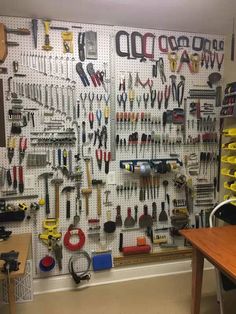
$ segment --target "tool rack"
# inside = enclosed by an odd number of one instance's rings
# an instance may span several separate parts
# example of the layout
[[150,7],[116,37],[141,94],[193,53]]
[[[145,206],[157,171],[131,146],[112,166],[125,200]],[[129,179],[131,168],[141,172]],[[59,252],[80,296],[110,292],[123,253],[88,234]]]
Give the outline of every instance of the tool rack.
[[[82,229],[86,237],[84,248],[90,255],[92,251],[112,250],[112,256],[116,259],[115,266],[122,263],[123,254],[119,250],[119,233],[124,232],[124,246],[133,246],[138,236],[145,236],[151,249],[149,262],[153,261],[151,254],[163,256],[165,251],[157,245],[152,245],[150,238],[146,236],[146,230],[138,228],[124,231],[124,227],[117,227],[115,232],[110,234],[103,233],[103,224],[107,221],[106,211],[111,209],[111,220],[115,220],[117,206],[121,206],[121,213],[124,220],[127,213],[127,203],[134,211],[134,205],[138,206],[138,215],[142,215],[145,203],[150,209],[153,202],[157,202],[157,214],[160,214],[161,203],[165,198],[164,180],[168,180],[169,184],[167,188],[171,201],[181,199],[185,199],[185,190],[178,189],[173,183],[176,175],[174,171],[159,175],[159,193],[156,199],[139,200],[140,176],[121,169],[127,163],[151,162],[153,164],[160,161],[175,161],[183,174],[187,177],[189,185],[198,190],[200,182],[196,180],[203,177],[211,183],[218,158],[208,160],[208,153],[217,155],[219,128],[220,108],[214,106],[214,115],[209,120],[203,113],[200,120],[192,110],[191,103],[198,103],[204,112],[204,103],[215,103],[215,94],[197,96],[190,90],[199,89],[209,89],[206,85],[209,74],[216,69],[200,67],[199,73],[191,74],[185,63],[177,74],[177,84],[185,83],[182,105],[172,101],[171,95],[166,109],[164,105],[164,97],[160,110],[157,99],[151,104],[150,89],[149,82],[153,81],[153,90],[162,91],[163,98],[171,83],[168,55],[156,50],[154,60],[130,59],[116,55],[115,38],[121,28],[100,25],[78,24],[83,29],[72,29],[74,36],[74,54],[64,54],[60,32],[50,30],[50,40],[54,50],[46,52],[41,49],[44,43],[44,25],[39,20],[38,27],[38,48],[34,49],[32,37],[24,36],[18,38],[20,46],[11,47],[4,65],[8,68],[8,74],[0,74],[4,90],[6,139],[11,135],[11,124],[8,118],[8,111],[11,107],[11,103],[8,99],[8,79],[13,75],[12,86],[22,99],[25,108],[37,108],[20,134],[29,140],[23,163],[24,169],[24,176],[28,177],[25,187],[26,192],[33,195],[32,202],[44,197],[44,182],[36,178],[45,171],[53,172],[55,178],[64,178],[63,186],[72,185],[87,188],[85,157],[91,160],[91,178],[103,180],[107,184],[101,187],[102,193],[102,215],[98,217],[96,211],[97,193],[94,187],[89,197],[90,211],[88,218],[85,211],[85,198],[81,195],[80,203],[75,200],[76,189],[71,194],[71,218],[66,220],[66,196],[60,193],[60,217],[58,229],[63,235],[67,232],[77,208],[80,216],[78,227]],[[45,209],[42,205],[38,211],[25,213],[32,218],[16,223],[10,222],[5,225],[15,233],[33,232],[34,272],[35,277],[53,276],[68,273],[68,261],[73,253],[63,246],[62,270],[57,267],[46,274],[39,269],[39,260],[48,254],[53,255],[39,238],[45,218]],[[77,37],[80,30],[85,31],[92,30],[97,33],[98,47],[98,58],[92,61],[95,69],[101,69],[106,72],[105,91],[102,85],[95,88],[90,81],[90,86],[84,87],[74,67],[80,60],[78,56]],[[73,167],[79,177],[65,176],[57,167],[53,169],[58,149],[71,151],[70,156],[73,160]],[[163,35],[179,37],[186,36],[193,41],[193,34],[155,30],[126,28],[122,30],[130,34],[134,32],[151,33],[157,38]],[[1,17],[1,22],[12,28],[31,26],[31,19]],[[194,203],[189,213],[189,226],[195,226],[196,216],[210,208],[206,203],[198,204]],[[164,69],[167,81],[163,85],[158,71],[157,77],[152,77],[152,67],[157,59],[162,57],[164,61]],[[64,108],[65,114],[58,111],[57,104],[68,92],[76,105],[68,112]],[[156,152],[152,153],[151,146],[140,147],[142,143],[140,136],[143,132],[148,135],[157,134],[153,139],[156,144]],[[107,149],[98,147],[98,141],[94,146],[95,130],[105,127],[103,140],[107,136]],[[7,157],[7,149],[1,149],[1,167],[8,169],[17,163],[17,149],[10,166]],[[46,156],[41,167],[31,161],[31,167],[27,167],[27,155],[33,153]],[[188,256],[189,250],[184,248],[184,240],[177,236],[172,237],[168,231],[164,233],[171,244],[173,239],[183,251],[183,257]],[[127,97],[126,106],[126,117],[122,107],[117,100],[124,90],[118,88],[125,80]],[[163,113],[168,110],[173,119],[173,110],[182,108],[183,112],[176,111],[177,123],[173,124],[167,121],[163,127]],[[12,64],[16,59],[19,63],[19,72],[26,74],[26,78],[14,76]],[[54,187],[49,181],[50,204],[52,215],[54,211]],[[93,231],[87,218],[100,219],[100,229]],[[200,38],[205,37],[210,41],[225,41],[222,36],[197,34]],[[105,173],[104,151],[111,152],[111,160],[107,159],[109,163],[109,174]],[[154,227],[171,228],[171,221],[169,216],[167,221],[163,223],[156,221]],[[102,149],[102,162],[100,171],[96,157],[96,149]],[[129,95],[127,83],[132,75],[134,95]],[[140,135],[137,141],[129,143],[128,135],[136,132]],[[60,69],[56,69],[56,63],[60,68],[60,60],[63,60],[65,75],[60,79]],[[117,187],[121,186],[132,189],[132,193],[124,195]],[[102,112],[102,121],[100,128],[95,114],[100,108]],[[45,91],[49,93],[52,87],[53,100],[49,97],[45,108]],[[58,26],[71,27],[74,23],[57,21]],[[128,144],[122,146],[115,141],[117,135]],[[168,258],[178,258],[180,253],[172,250]],[[91,96],[95,93],[94,102],[82,98],[86,94]],[[105,190],[110,190],[109,201],[105,200]],[[216,138],[204,137],[205,133],[214,133]],[[105,122],[104,111],[109,106],[107,122]],[[123,112],[122,121],[116,117],[117,112]],[[63,125],[62,129],[58,131],[52,124]],[[64,94],[57,95],[56,88],[64,90]],[[184,129],[177,119],[184,119]],[[137,86],[135,84],[137,73],[140,81]],[[121,49],[125,44],[125,39],[121,38]],[[3,193],[7,188],[6,184],[0,188]],[[217,193],[213,198],[215,203],[219,197]],[[51,100],[55,108],[50,111]],[[47,63],[47,70],[43,66],[45,59]],[[40,59],[39,69],[35,64]],[[86,59],[84,67],[91,61]],[[138,259],[141,264],[145,257]],[[146,47],[151,50],[151,42]],[[220,73],[224,73],[222,64]],[[89,112],[93,112],[94,116],[89,116]],[[134,119],[139,114],[138,122]],[[200,151],[207,154],[200,156]],[[27,203],[32,201],[22,199]],[[130,107],[130,98],[133,103]],[[98,96],[102,95],[101,101]]]

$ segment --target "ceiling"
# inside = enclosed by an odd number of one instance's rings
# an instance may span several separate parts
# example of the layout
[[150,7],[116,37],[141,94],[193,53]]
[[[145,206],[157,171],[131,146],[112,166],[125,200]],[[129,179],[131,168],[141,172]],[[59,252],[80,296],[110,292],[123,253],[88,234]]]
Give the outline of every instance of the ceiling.
[[73,21],[73,22],[103,24],[169,30],[186,31],[190,32],[220,34],[228,34],[232,32],[232,22],[233,16],[236,16],[236,0],[152,0],[56,0],[0,0],[1,15],[26,17],[47,18],[54,20]]

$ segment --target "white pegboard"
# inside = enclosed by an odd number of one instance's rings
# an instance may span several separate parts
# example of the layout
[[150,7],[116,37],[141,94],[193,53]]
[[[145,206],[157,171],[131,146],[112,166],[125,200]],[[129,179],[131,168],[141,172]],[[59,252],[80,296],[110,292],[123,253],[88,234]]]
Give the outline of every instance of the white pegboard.
[[[26,78],[13,78],[14,83],[35,84],[41,84],[42,90],[42,99],[45,99],[45,85],[61,88],[61,86],[75,86],[75,98],[80,101],[80,117],[77,122],[81,127],[82,121],[86,121],[86,133],[96,130],[98,126],[96,119],[96,110],[98,106],[96,95],[104,95],[103,86],[95,88],[91,85],[84,88],[76,72],[74,78],[76,83],[71,83],[60,77],[56,77],[55,70],[55,57],[63,58],[65,72],[66,64],[60,31],[50,31],[50,41],[53,49],[50,53],[41,50],[44,40],[44,31],[43,24],[39,19],[38,26],[38,49],[34,50],[32,36],[19,36],[10,34],[8,40],[19,41],[20,47],[9,47],[9,53],[4,65],[8,68],[9,72],[7,76],[0,75],[4,81],[4,90],[7,91],[7,78],[13,74],[12,63],[16,59],[19,63],[19,73],[26,73]],[[136,72],[138,72],[141,81],[146,81],[149,76],[153,81],[153,89],[165,91],[159,77],[152,79],[152,62],[148,60],[143,64],[138,60],[130,60],[118,57],[112,47],[111,41],[115,40],[115,35],[121,28],[129,33],[133,31],[138,31],[143,34],[150,30],[82,24],[76,24],[82,27],[82,32],[92,30],[97,32],[98,40],[98,60],[91,60],[96,70],[107,70],[107,79],[114,78],[114,85],[115,95],[111,95],[114,100],[109,102],[109,106],[115,106],[117,111],[123,111],[117,104],[117,98],[120,76],[125,75],[127,84],[129,72],[131,72],[134,84]],[[151,205],[154,200],[149,199],[144,202],[138,202],[139,188],[139,177],[119,169],[119,159],[136,159],[130,148],[125,151],[116,150],[116,161],[110,163],[110,170],[115,172],[117,185],[135,181],[138,185],[137,195],[133,194],[129,199],[117,194],[115,186],[110,185],[102,188],[103,193],[107,189],[112,190],[108,198],[113,204],[111,208],[112,212],[112,220],[115,220],[116,206],[121,205],[123,222],[127,214],[127,203],[133,209],[136,204],[138,205],[138,216],[142,215],[144,203],[148,205],[151,214]],[[63,268],[60,272],[56,266],[49,274],[40,272],[38,265],[41,258],[50,253],[45,245],[37,238],[42,231],[42,223],[45,218],[45,210],[43,206],[36,214],[36,221],[33,217],[20,223],[9,223],[5,225],[14,232],[32,232],[34,236],[33,246],[34,256],[34,275],[43,277],[68,273],[68,261],[72,253],[63,247]],[[106,222],[106,207],[103,207],[100,219],[101,230],[100,237],[86,237],[86,242],[83,248],[90,253],[94,250],[107,249],[112,249],[113,256],[119,256],[119,227],[113,235],[106,234],[102,231],[104,222]],[[25,107],[36,107],[40,110],[35,111],[35,129],[31,125],[23,129],[22,135],[30,138],[32,131],[44,131],[45,126],[42,122],[42,116],[44,112],[50,112],[50,110],[23,96],[23,103]],[[46,57],[48,70],[50,65],[50,57],[52,57],[53,67],[53,75],[44,75],[27,66],[22,65],[22,57],[27,55],[32,57],[36,55],[42,58]],[[207,79],[212,70],[200,69],[200,73],[192,75],[184,63],[181,73],[186,78],[185,85],[185,97],[189,96],[188,91],[195,84],[206,84]],[[66,220],[66,194],[60,194],[60,230],[64,236],[68,226],[72,223],[75,212],[75,192],[71,192],[71,218]],[[35,179],[35,185],[26,193],[33,194],[36,190],[40,198],[44,197],[44,183],[42,179],[38,180],[38,176],[45,171],[52,171],[51,165],[47,164],[46,168],[30,168],[24,167],[24,174],[33,175]],[[83,209],[79,226],[87,235],[89,226],[86,218],[97,218],[96,209],[96,188],[89,199],[90,207],[89,217],[85,215],[84,197],[82,199]],[[95,118],[93,130],[90,130],[88,119],[89,105],[88,96],[86,100],[86,117],[84,114],[80,98],[80,94],[90,93],[95,92],[95,99],[93,103],[93,111]],[[102,165],[102,171],[98,170],[95,154],[95,148],[92,144],[84,147],[84,154],[88,155],[90,147],[93,160],[93,178],[107,181],[104,172],[104,161]],[[1,21],[8,27],[15,28],[22,27],[31,28],[31,19],[1,17]],[[28,146],[24,162],[25,166],[28,152],[50,152],[50,159],[52,163],[52,149],[56,149],[60,146]],[[144,230],[124,232],[124,245],[135,245],[136,237],[144,234]],[[172,183],[174,174],[171,173],[163,177],[169,181],[168,192],[172,199],[184,197],[184,193],[176,191]],[[171,73],[169,69],[168,56],[160,53],[155,48],[155,59],[163,56],[167,83],[170,83],[169,77]],[[74,39],[74,54],[69,56],[71,66],[71,58],[75,59],[73,64],[79,63],[77,44],[78,29],[73,29]],[[168,36],[186,35],[191,39],[193,34],[151,30],[155,37],[164,34]],[[158,210],[157,217],[160,212],[160,205],[164,198],[164,189],[162,185],[163,178],[161,176],[160,180],[159,197],[156,201]],[[164,109],[163,102],[161,110],[157,110],[157,101],[152,109],[149,98],[148,110],[152,115],[161,117]],[[175,147],[175,152],[179,153],[181,161],[187,152],[192,152],[193,146]],[[64,179],[62,187],[75,184],[69,180],[58,169],[54,174],[54,178],[59,177]],[[49,182],[50,196],[51,217],[54,217],[54,188]],[[136,131],[149,133],[153,130],[162,134],[162,127],[151,129],[140,128],[140,122],[138,122]],[[133,109],[134,113],[145,111],[143,98],[139,109],[135,99]],[[144,89],[140,86],[134,88],[137,96],[149,92],[148,86]],[[61,149],[71,150],[74,156],[77,152],[77,146],[62,145]],[[172,126],[171,132],[167,124],[168,135],[172,138],[176,138],[176,127]],[[127,134],[135,131],[118,129],[120,136],[128,139]],[[55,21],[54,25],[69,27],[75,23]],[[167,152],[162,149],[157,152],[157,158],[166,158]],[[86,187],[85,164],[80,161],[84,173],[82,187]],[[5,168],[9,167],[5,151],[1,152],[5,154],[2,164]],[[10,124],[6,115],[6,134],[10,135]],[[69,119],[65,119],[65,128],[74,127]],[[210,35],[201,35],[210,39],[223,39],[222,37]],[[168,109],[173,109],[177,104],[172,102],[170,97]],[[154,228],[169,226],[170,222],[163,224],[158,223]],[[115,143],[111,142],[108,135],[108,152]],[[151,158],[151,149],[145,152],[145,158]],[[187,130],[192,136],[196,135],[197,129]],[[103,114],[105,103],[104,97],[101,102],[101,109]],[[12,165],[17,164],[19,156],[15,155]],[[5,101],[6,112],[11,106],[10,102]],[[61,115],[55,112],[53,118],[60,119]],[[90,60],[85,60],[83,68],[85,69]],[[45,117],[44,121],[49,122],[52,117]],[[111,64],[113,65],[114,73],[110,73]],[[109,136],[110,128],[110,120],[107,126]],[[158,247],[153,245],[153,251],[157,251]],[[73,167],[78,165],[73,158]],[[111,87],[108,82],[107,87],[109,93]],[[217,117],[220,111],[215,107]],[[125,105],[129,110],[129,100]],[[59,100],[61,105],[61,93],[59,93]],[[101,202],[106,201],[104,194]],[[73,76],[69,68],[69,77]],[[190,221],[194,224],[194,215]],[[137,155],[142,159],[144,155]],[[189,99],[186,107],[189,108]],[[54,90],[54,102],[56,97]],[[220,72],[223,73],[223,66]],[[104,118],[101,124],[104,125]]]

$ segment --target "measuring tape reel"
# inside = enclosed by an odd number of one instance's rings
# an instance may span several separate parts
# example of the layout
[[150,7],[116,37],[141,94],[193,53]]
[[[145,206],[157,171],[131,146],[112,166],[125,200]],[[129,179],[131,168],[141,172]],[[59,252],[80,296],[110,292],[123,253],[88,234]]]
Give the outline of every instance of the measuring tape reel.
[[[71,229],[69,228],[67,232],[65,233],[64,238],[64,244],[67,249],[71,251],[75,251],[80,249],[84,246],[85,240],[85,235],[83,231],[79,228],[75,228]],[[76,243],[71,243],[70,240],[73,235],[75,235],[79,237],[79,241]]]

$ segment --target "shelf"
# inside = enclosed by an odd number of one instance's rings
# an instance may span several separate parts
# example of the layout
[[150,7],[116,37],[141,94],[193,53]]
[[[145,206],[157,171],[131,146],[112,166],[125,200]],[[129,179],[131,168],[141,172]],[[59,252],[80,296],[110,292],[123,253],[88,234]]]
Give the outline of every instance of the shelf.
[[230,169],[224,168],[221,170],[221,175],[227,176],[228,177],[235,178],[236,180],[236,169],[235,171],[235,175],[233,175],[229,174]]
[[221,158],[221,162],[223,163],[227,163],[232,165],[236,165],[236,156],[222,156]]

